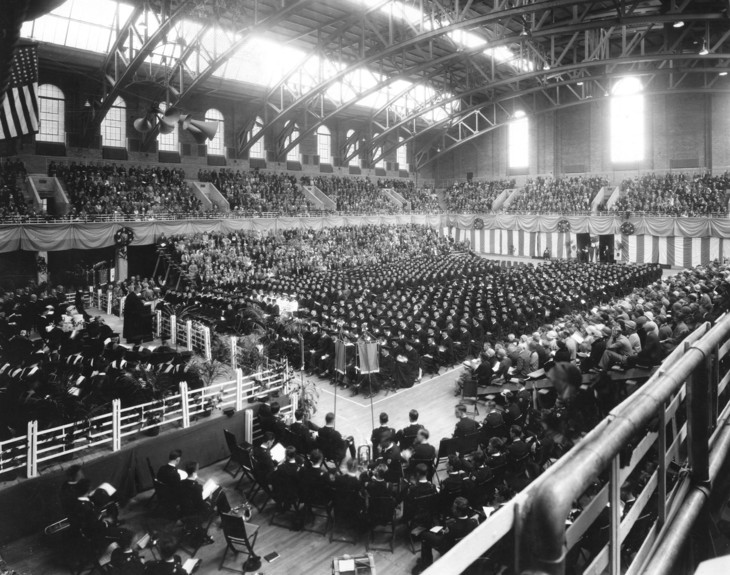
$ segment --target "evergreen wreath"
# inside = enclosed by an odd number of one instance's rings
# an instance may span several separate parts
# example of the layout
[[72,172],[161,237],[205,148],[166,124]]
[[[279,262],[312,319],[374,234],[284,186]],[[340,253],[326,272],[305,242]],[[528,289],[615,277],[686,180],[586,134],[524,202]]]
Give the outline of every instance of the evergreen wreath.
[[125,248],[131,244],[134,239],[134,232],[131,228],[127,227],[122,227],[116,231],[114,236],[115,244],[118,248]]
[[565,233],[569,232],[571,228],[570,223],[567,219],[563,219],[558,222],[557,227],[559,232],[564,233]]
[[119,258],[126,259],[127,255],[127,247],[131,244],[134,239],[134,231],[129,227],[124,226],[117,230],[114,236],[115,244],[118,250]]
[[482,218],[478,217],[474,219],[473,225],[474,229],[483,229],[484,225],[484,222]]
[[633,224],[629,221],[625,221],[621,224],[620,229],[621,233],[625,235],[633,235],[635,232],[635,228]]

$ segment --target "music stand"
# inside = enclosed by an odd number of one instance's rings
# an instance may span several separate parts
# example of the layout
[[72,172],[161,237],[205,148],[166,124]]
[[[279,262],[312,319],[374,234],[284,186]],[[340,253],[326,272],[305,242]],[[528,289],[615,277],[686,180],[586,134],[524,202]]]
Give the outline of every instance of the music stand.
[[371,422],[374,429],[374,414],[371,375],[374,373],[379,373],[379,345],[377,340],[372,341],[368,339],[359,338],[356,344],[356,369],[359,373],[361,377],[367,375],[368,381],[370,399],[371,415]]

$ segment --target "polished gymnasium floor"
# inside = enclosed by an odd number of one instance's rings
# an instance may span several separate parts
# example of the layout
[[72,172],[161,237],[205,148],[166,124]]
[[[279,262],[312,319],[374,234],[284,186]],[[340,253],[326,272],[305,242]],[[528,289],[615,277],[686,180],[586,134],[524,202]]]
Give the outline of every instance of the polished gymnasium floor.
[[[388,394],[382,392],[372,398],[372,403],[361,396],[352,396],[348,390],[336,389],[327,381],[316,379],[320,393],[318,410],[314,417],[316,423],[323,424],[326,412],[337,411],[337,427],[343,434],[354,436],[356,445],[369,444],[373,414],[376,424],[381,411],[389,414],[391,427],[400,428],[408,424],[408,411],[413,407],[420,411],[420,421],[430,430],[432,443],[436,446],[441,437],[451,435],[456,421],[453,411],[458,399],[453,394],[455,380],[462,368],[456,368],[431,378],[427,377],[412,388]],[[276,550],[280,557],[270,564],[264,559],[258,572],[268,574],[307,575],[331,574],[333,557],[347,554],[356,555],[365,553],[365,535],[361,536],[357,543],[329,542],[329,536],[305,531],[295,531],[269,524],[273,511],[273,504],[269,503],[260,513],[254,509],[251,523],[261,526],[255,551],[262,557]],[[0,556],[20,575],[57,575],[71,572],[59,560],[59,553],[40,534],[15,541],[0,547]],[[405,524],[398,523],[394,552],[372,550],[378,574],[397,575],[409,573],[417,558],[410,550]],[[121,516],[125,521],[124,527],[132,529],[139,538],[149,530],[162,531],[171,528],[168,524],[152,517],[147,502],[153,493],[145,492],[128,503],[122,510]],[[224,538],[217,519],[208,531],[215,543],[201,548],[195,556],[203,561],[197,572],[204,575],[216,573],[225,548]],[[243,495],[234,489],[238,480],[223,470],[225,460],[201,470],[201,479],[213,478],[225,488],[229,499],[234,506],[243,501]],[[234,562],[229,552],[224,566],[240,570],[244,555]],[[122,331],[119,318],[105,316],[106,321],[113,329]],[[382,537],[375,540],[375,546],[388,549],[387,539]],[[314,526],[320,530],[325,521],[319,520]],[[146,549],[142,556],[152,557]],[[189,555],[181,551],[183,560]]]

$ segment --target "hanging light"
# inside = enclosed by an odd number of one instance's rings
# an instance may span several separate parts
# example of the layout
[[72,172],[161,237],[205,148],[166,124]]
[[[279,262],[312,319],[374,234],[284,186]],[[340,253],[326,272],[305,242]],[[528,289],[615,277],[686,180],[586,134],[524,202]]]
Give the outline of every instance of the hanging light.
[[719,73],[719,76],[727,76],[728,72],[726,71],[724,71]]
[[709,54],[709,49],[708,51],[707,45],[705,41],[703,41],[703,45],[702,48],[699,53],[700,56],[704,56]]
[[678,29],[684,27],[685,23],[683,22],[685,21],[679,20],[673,23],[673,27]]

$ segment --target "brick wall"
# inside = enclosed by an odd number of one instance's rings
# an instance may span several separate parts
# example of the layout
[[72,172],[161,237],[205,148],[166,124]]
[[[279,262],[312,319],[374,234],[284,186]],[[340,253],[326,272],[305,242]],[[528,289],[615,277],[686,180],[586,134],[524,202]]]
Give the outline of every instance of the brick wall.
[[[540,114],[530,117],[530,175],[567,174],[583,171],[608,175],[614,182],[643,171],[695,171],[707,168],[719,173],[730,168],[730,96],[723,94],[689,94],[650,95],[645,102],[645,157],[643,161],[629,165],[613,165],[610,156],[609,100],[602,98],[591,103]],[[495,179],[507,176],[507,128],[503,127],[488,133],[434,162],[428,173],[437,180],[463,179],[470,170],[476,179]]]

